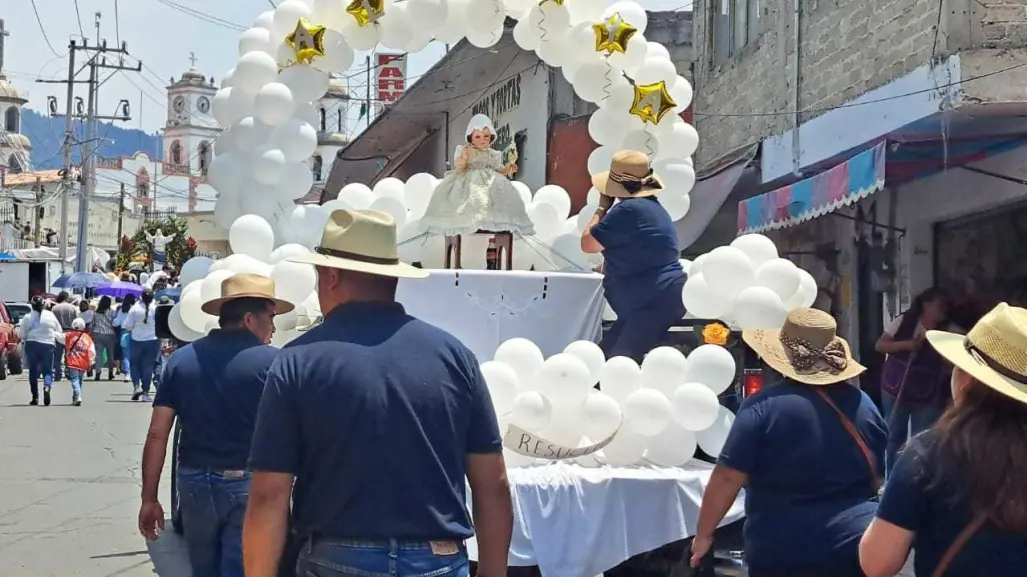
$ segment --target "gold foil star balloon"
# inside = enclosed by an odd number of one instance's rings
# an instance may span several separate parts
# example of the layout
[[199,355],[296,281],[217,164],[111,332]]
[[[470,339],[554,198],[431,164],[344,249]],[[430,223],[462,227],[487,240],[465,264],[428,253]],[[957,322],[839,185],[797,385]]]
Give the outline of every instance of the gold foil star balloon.
[[357,22],[358,26],[363,27],[375,22],[382,16],[384,9],[384,0],[352,0],[346,8],[346,12],[353,16]]
[[639,117],[645,123],[658,124],[664,115],[675,108],[676,103],[668,92],[665,81],[661,81],[651,84],[634,86],[634,101],[628,113]]
[[595,52],[605,51],[608,55],[617,52],[625,53],[628,42],[638,29],[623,20],[618,12],[603,21],[592,26],[595,36]]
[[294,31],[286,37],[285,41],[295,53],[297,63],[310,64],[315,58],[324,56],[324,37],[326,33],[326,27],[312,24],[304,19],[300,19]]

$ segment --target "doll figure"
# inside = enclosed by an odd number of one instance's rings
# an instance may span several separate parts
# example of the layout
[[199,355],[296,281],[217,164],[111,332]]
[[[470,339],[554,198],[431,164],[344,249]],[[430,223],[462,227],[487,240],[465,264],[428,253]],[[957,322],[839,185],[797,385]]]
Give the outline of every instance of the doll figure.
[[497,232],[510,232],[520,235],[534,235],[534,227],[519,193],[507,177],[517,171],[515,160],[504,166],[501,153],[491,148],[497,136],[491,120],[482,114],[473,116],[466,130],[466,143],[456,147],[453,167],[438,184],[431,197],[422,222],[429,233],[447,235],[470,234],[482,230]]

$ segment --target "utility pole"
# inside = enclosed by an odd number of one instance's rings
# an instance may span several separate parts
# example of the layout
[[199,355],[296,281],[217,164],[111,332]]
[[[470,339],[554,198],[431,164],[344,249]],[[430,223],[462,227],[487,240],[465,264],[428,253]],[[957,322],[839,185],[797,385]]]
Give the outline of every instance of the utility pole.
[[[128,55],[126,44],[113,48],[108,48],[106,40],[98,41],[95,46],[90,46],[85,38],[79,45],[73,40],[69,42],[68,80],[37,80],[38,83],[67,84],[65,112],[65,135],[62,147],[64,172],[61,187],[61,221],[59,239],[59,251],[63,275],[66,271],[66,264],[68,248],[69,210],[69,197],[73,192],[75,172],[72,162],[72,147],[76,144],[93,144],[91,152],[85,151],[81,154],[82,170],[82,181],[79,211],[79,223],[76,265],[76,270],[85,270],[86,254],[88,242],[88,201],[95,183],[95,156],[100,144],[95,142],[95,120],[120,121],[129,120],[129,104],[125,99],[119,103],[120,115],[112,116],[100,116],[96,114],[98,79],[98,69],[142,71],[142,62],[133,67],[120,65],[108,65],[105,60],[101,61],[97,58],[106,53]],[[89,104],[85,113],[74,110],[74,84],[87,84],[89,91]],[[73,122],[76,118],[87,121],[89,135],[85,141],[77,143],[73,128]],[[79,51],[91,54],[89,62],[79,70],[75,69],[76,55]],[[49,111],[52,117],[60,116],[54,96],[48,98]],[[89,80],[76,80],[76,75],[87,67],[91,68]]]
[[123,231],[123,222],[125,206],[126,188],[125,184],[123,181],[120,185],[117,231],[117,241],[119,249],[120,250]]
[[40,225],[41,223],[40,211],[42,207],[43,188],[41,181],[41,177],[37,177],[34,192],[35,203],[31,210],[33,211],[33,243],[35,248],[39,248],[41,243],[40,241],[41,237]]

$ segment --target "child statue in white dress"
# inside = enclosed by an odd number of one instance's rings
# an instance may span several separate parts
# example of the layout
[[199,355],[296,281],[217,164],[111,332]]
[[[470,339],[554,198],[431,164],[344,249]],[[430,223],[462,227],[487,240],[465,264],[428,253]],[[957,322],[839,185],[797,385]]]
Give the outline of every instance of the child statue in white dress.
[[447,235],[471,234],[480,230],[496,232],[509,232],[525,236],[534,234],[534,226],[527,213],[525,204],[517,190],[507,178],[518,170],[514,161],[504,166],[502,153],[491,148],[497,136],[491,120],[483,114],[473,116],[466,130],[467,144],[457,146],[454,157],[454,166],[436,187],[421,222],[429,233]]

